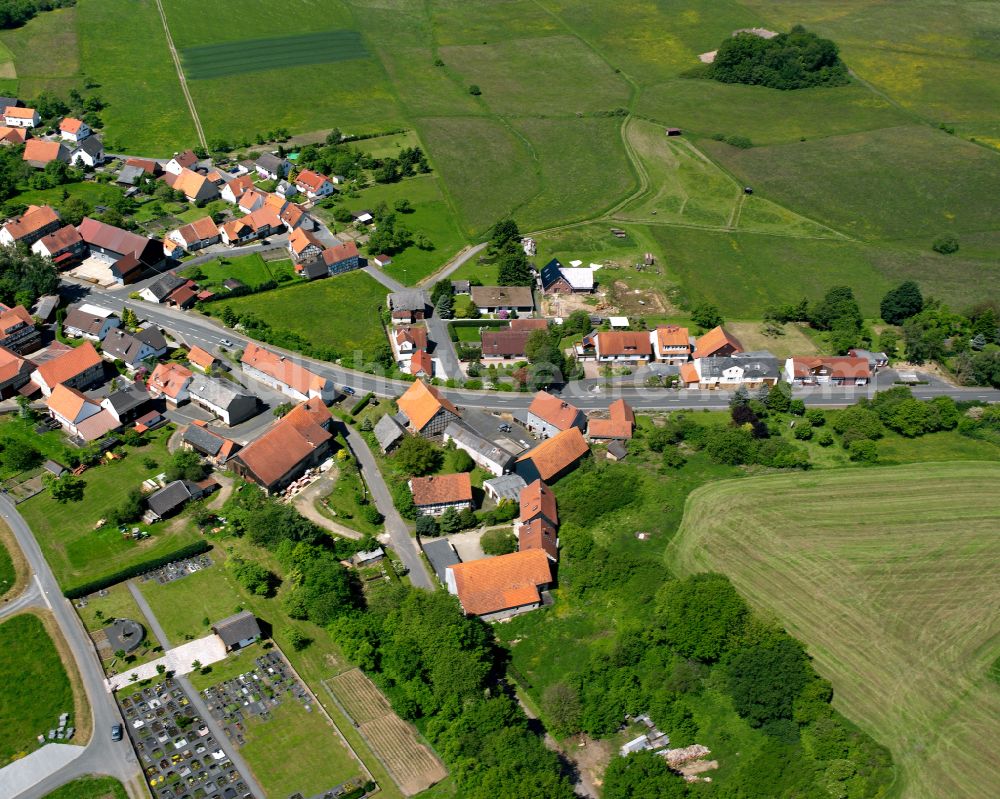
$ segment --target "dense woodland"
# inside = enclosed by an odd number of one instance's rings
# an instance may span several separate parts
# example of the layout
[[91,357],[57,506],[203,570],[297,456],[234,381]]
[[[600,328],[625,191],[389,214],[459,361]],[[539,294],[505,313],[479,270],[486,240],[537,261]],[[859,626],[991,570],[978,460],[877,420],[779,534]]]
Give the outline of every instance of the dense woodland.
[[747,32],[739,33],[722,42],[708,71],[710,77],[720,82],[750,84],[785,90],[822,86],[839,86],[850,82],[847,67],[840,59],[837,45],[831,40],[819,37],[797,25],[787,32],[768,39]]

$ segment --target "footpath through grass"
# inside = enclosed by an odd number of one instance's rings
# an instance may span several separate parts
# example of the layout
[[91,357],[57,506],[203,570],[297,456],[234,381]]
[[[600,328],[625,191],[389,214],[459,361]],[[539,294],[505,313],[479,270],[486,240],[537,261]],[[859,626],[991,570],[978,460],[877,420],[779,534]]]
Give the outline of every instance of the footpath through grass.
[[0,623],[0,766],[6,765],[13,759],[33,751],[41,746],[35,737],[57,727],[60,714],[69,713],[73,725],[74,699],[71,684],[57,650],[40,619],[32,614],[22,614]]
[[752,604],[773,614],[807,645],[821,675],[833,681],[836,707],[889,748],[901,770],[905,795],[917,797],[990,797],[1000,782],[1000,763],[995,756],[992,734],[1000,714],[1000,696],[988,673],[998,654],[1000,583],[997,578],[1000,546],[995,527],[1000,514],[1000,462],[924,463],[889,468],[829,470],[810,474],[775,475],[708,485],[692,494],[668,559],[683,573],[708,570],[725,572]]

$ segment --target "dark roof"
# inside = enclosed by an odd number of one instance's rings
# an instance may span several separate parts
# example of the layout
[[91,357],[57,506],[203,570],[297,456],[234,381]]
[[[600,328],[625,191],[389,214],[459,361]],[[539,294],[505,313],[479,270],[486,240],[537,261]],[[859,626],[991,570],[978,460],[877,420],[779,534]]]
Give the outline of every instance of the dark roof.
[[451,543],[445,538],[438,538],[422,544],[425,555],[441,583],[446,583],[446,569],[451,566],[462,562]]
[[22,103],[19,99],[10,97],[0,97],[0,109],[6,110],[6,108],[11,107],[22,107]]
[[300,274],[310,280],[323,277],[329,275],[329,268],[321,256],[319,258],[304,262],[299,265]]
[[392,310],[401,311],[423,311],[429,303],[427,295],[424,291],[417,289],[406,289],[401,291],[395,292],[389,294],[389,302]]
[[133,186],[138,182],[139,178],[145,174],[145,170],[141,167],[132,165],[126,165],[119,172],[116,182]]
[[509,330],[485,331],[481,333],[481,348],[483,357],[496,357],[500,358],[517,357],[524,357],[527,343],[533,331],[529,330]]
[[95,136],[90,136],[78,144],[75,149],[82,150],[92,157],[97,157],[103,153],[103,145],[100,139]]
[[203,453],[213,457],[220,452],[224,443],[224,439],[220,436],[201,426],[192,424],[188,426],[183,435],[182,440],[191,444],[194,448]]
[[398,441],[406,434],[403,428],[391,415],[387,414],[381,417],[374,427],[374,434],[382,450],[386,452]]
[[607,445],[607,452],[613,456],[618,460],[621,460],[627,456],[628,452],[626,444],[622,441],[617,439],[610,441]]
[[223,283],[223,287],[230,291],[235,289],[242,288],[246,285],[239,280],[234,278],[227,278]]
[[540,273],[540,277],[543,290],[547,290],[556,282],[562,278],[562,273],[563,265],[557,259],[553,258],[542,269]]
[[140,407],[150,400],[150,396],[142,386],[135,384],[131,384],[127,387],[112,393],[106,398],[119,416],[130,412]]
[[163,517],[183,506],[191,497],[191,492],[185,480],[176,480],[149,496],[146,501],[149,508],[159,516]]
[[731,356],[727,357],[707,357],[701,359],[701,377],[714,377],[721,376],[725,369],[735,366],[743,368],[745,378],[778,378],[780,374],[780,366],[777,358],[772,355],[761,355],[757,353],[751,353],[753,357],[747,358]]
[[141,329],[134,337],[139,341],[145,343],[154,349],[158,350],[167,348],[167,341],[160,329],[154,326]]
[[261,632],[257,619],[251,611],[242,611],[215,624],[212,628],[213,632],[220,637],[225,645],[229,647],[246,639],[259,637]]
[[255,165],[269,172],[275,173],[287,171],[287,169],[290,165],[290,162],[272,153],[264,153],[256,160]]
[[453,290],[457,293],[468,294],[471,288],[471,284],[469,280],[452,280],[451,283]]
[[163,300],[180,287],[186,284],[187,280],[173,273],[168,273],[148,287],[149,290],[157,300]]

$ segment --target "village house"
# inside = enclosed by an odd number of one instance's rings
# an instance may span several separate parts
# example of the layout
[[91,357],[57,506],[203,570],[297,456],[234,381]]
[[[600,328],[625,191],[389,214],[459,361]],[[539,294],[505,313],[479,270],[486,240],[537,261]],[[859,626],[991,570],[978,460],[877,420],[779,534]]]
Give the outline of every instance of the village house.
[[[433,362],[428,353],[429,342],[426,328],[418,326],[403,326],[390,333],[390,340],[398,366],[402,369],[415,369],[426,372],[429,377],[433,369]],[[413,374],[417,374],[414,370]]]
[[119,422],[96,402],[89,399],[78,390],[63,384],[57,384],[45,402],[50,417],[56,421],[70,437],[86,441],[92,441],[119,427]]
[[0,126],[0,145],[5,146],[14,146],[23,145],[28,137],[28,133],[25,129]]
[[29,205],[25,212],[19,217],[12,218],[0,228],[0,245],[11,246],[17,243],[23,243],[29,247],[46,235],[54,232],[59,229],[62,223],[58,214],[53,208],[47,205],[37,206]]
[[187,309],[194,306],[197,300],[205,295],[211,296],[212,292],[199,292],[198,287],[193,280],[187,279],[183,284],[172,291],[166,298],[165,303],[169,306],[183,309]]
[[294,264],[294,270],[298,276],[310,281],[330,277],[329,272],[321,257],[311,260],[302,261]]
[[176,175],[180,174],[183,169],[193,169],[198,163],[198,158],[193,151],[188,150],[181,153],[176,153],[164,167],[164,171],[169,174]]
[[82,120],[71,117],[66,117],[63,121],[59,123],[59,134],[63,140],[75,144],[84,140],[91,134],[90,126]]
[[38,126],[41,122],[40,116],[35,109],[15,106],[8,106],[4,111],[4,125],[8,127],[30,129]]
[[240,219],[232,220],[225,222],[219,229],[223,242],[230,246],[238,246],[252,240],[257,237],[256,231],[253,226],[246,221],[246,217]]
[[277,421],[262,435],[242,449],[230,462],[237,474],[256,483],[268,494],[279,493],[306,471],[319,465],[330,455],[333,447],[332,417],[320,398],[312,398],[298,405]]
[[34,366],[31,362],[23,358],[6,348],[0,346],[0,399],[7,399],[17,394],[20,389],[29,383]]
[[258,175],[267,180],[279,180],[287,176],[291,168],[291,164],[288,160],[273,153],[264,153],[259,156],[255,162],[255,169]]
[[522,359],[526,358],[526,346],[533,330],[507,330],[484,330],[480,335],[482,357],[486,360],[497,359],[501,360]]
[[25,308],[21,305],[10,308],[0,304],[0,346],[20,355],[34,351],[41,344],[41,335],[34,325],[34,320]]
[[273,209],[265,205],[245,217],[225,223],[221,228],[223,241],[230,246],[235,246],[250,240],[262,238],[282,232],[284,228],[280,218]]
[[874,352],[859,348],[853,348],[848,351],[849,356],[857,358],[862,358],[868,361],[870,371],[874,373],[888,365],[889,359],[888,355],[884,352]]
[[412,323],[426,318],[429,301],[427,294],[421,289],[407,289],[396,292],[392,292],[387,295],[387,305],[391,312],[393,324]]
[[116,327],[108,332],[102,343],[102,356],[111,361],[121,361],[130,370],[134,371],[144,366],[144,361],[151,358],[159,358],[167,353],[167,342],[162,332],[155,325],[138,331],[134,334],[126,332]]
[[442,435],[446,427],[452,422],[460,418],[459,410],[435,388],[418,379],[407,390],[398,400],[397,404],[400,412],[406,420],[409,431],[424,438],[433,438]]
[[256,397],[230,382],[199,375],[193,377],[188,389],[190,401],[212,413],[227,426],[234,426],[255,415],[258,409],[258,401]]
[[472,286],[471,291],[471,301],[481,314],[491,314],[503,311],[522,313],[531,313],[534,309],[534,303],[531,286]]
[[139,278],[146,269],[154,270],[163,265],[164,257],[161,243],[157,241],[85,216],[77,229],[89,248],[91,257],[97,256],[111,265],[111,273],[118,283],[123,284],[129,283]]
[[50,259],[57,268],[64,269],[77,265],[86,254],[88,249],[86,243],[74,226],[68,225],[46,235],[31,245],[31,250],[37,254]]
[[[300,228],[309,231],[317,230],[318,226],[312,218],[305,211],[302,207],[294,203],[286,202],[278,212],[279,217],[286,230],[290,232]],[[277,194],[270,197],[280,197]]]
[[293,230],[288,240],[288,248],[293,260],[297,262],[311,260],[319,257],[322,255],[324,248],[323,244],[310,233],[301,228]]
[[432,378],[434,375],[434,361],[430,355],[426,350],[422,350],[413,353],[409,361],[408,371],[412,375],[422,378]]
[[216,224],[210,216],[205,216],[171,231],[168,235],[168,239],[189,252],[193,252],[219,242],[222,236]]
[[238,209],[246,215],[261,208],[266,204],[267,193],[255,188],[251,188],[240,197],[237,203]]
[[187,280],[173,273],[166,273],[156,281],[140,290],[139,294],[140,298],[148,302],[159,304],[165,302],[172,293],[185,284]]
[[695,359],[727,356],[744,351],[741,343],[721,326],[717,326],[703,335],[697,338],[692,356]]
[[181,441],[181,447],[196,452],[206,458],[214,467],[222,467],[240,448],[239,444],[210,430],[202,423],[195,421],[185,429]]
[[373,431],[380,448],[383,453],[388,453],[398,445],[407,434],[403,425],[393,414],[384,414],[375,425]]
[[609,405],[609,419],[592,419],[588,421],[587,436],[589,440],[624,440],[632,438],[636,422],[634,411],[624,399],[618,399]]
[[248,175],[243,175],[233,179],[223,186],[220,192],[221,198],[227,202],[236,205],[245,193],[254,189],[254,184],[252,176]]
[[304,169],[297,176],[294,181],[296,188],[310,199],[314,199],[328,196],[334,193],[335,190],[333,182],[325,176],[312,170]]
[[539,479],[525,485],[519,492],[518,498],[520,511],[517,522],[521,526],[540,519],[557,528],[559,524],[555,495],[546,483]]
[[352,240],[324,249],[319,257],[328,275],[332,276],[360,268],[360,258],[357,246]]
[[159,363],[154,369],[147,383],[147,388],[153,397],[165,399],[168,406],[176,407],[189,399],[189,386],[193,378],[193,373],[185,367],[176,363]]
[[595,357],[598,363],[636,365],[650,361],[653,354],[650,333],[643,331],[610,331],[608,332],[598,332],[594,338],[594,347]]
[[75,166],[80,167],[93,168],[104,163],[105,159],[105,151],[101,139],[96,136],[91,136],[80,142],[70,150],[70,163]]
[[539,275],[539,282],[544,293],[591,293],[594,289],[593,270],[589,268],[565,267],[557,259],[553,259],[543,267]]
[[62,142],[39,139],[30,139],[25,142],[22,158],[27,164],[36,169],[42,169],[50,163],[55,161],[70,164],[70,151]]
[[188,353],[187,360],[192,367],[203,373],[209,373],[217,362],[217,359],[212,354],[197,345],[191,347]]
[[679,365],[687,362],[693,349],[688,328],[674,325],[657,326],[651,335],[654,358],[658,361],[668,364]]
[[510,471],[515,456],[492,441],[480,435],[461,421],[453,421],[444,429],[443,438],[445,443],[454,442],[456,448],[466,452],[478,466],[496,476],[500,476]]
[[572,470],[583,457],[589,453],[589,449],[581,431],[576,427],[572,427],[544,441],[518,458],[514,467],[515,472],[523,477],[527,483],[540,479],[546,482],[552,482]]
[[298,402],[313,399],[318,399],[325,403],[331,402],[337,397],[337,391],[333,383],[329,378],[319,375],[279,354],[267,350],[249,341],[243,353],[241,364],[243,373],[247,376],[283,393]]
[[69,350],[40,365],[32,372],[31,379],[41,390],[45,397],[50,396],[57,385],[63,384],[68,388],[84,390],[102,382],[104,378],[104,363],[91,342],[87,341],[80,346]]
[[841,356],[839,357],[808,357],[790,358],[786,360],[784,370],[786,381],[792,384],[836,385],[845,386],[865,386],[870,382],[871,370],[867,358],[859,357]]
[[206,176],[187,168],[183,168],[177,173],[172,172],[168,169],[162,178],[171,188],[182,193],[191,203],[207,202],[220,196],[218,187],[209,180]]
[[286,199],[289,199],[295,196],[298,192],[297,188],[286,180],[280,180],[277,184],[274,190],[276,194]]
[[423,477],[415,477],[409,480],[408,485],[412,494],[414,505],[422,515],[440,516],[449,508],[459,511],[472,508],[472,489],[470,475],[466,472],[438,475]]
[[[698,386],[702,388],[731,387],[743,386],[751,388],[767,385],[773,386],[781,377],[781,364],[770,352],[739,353],[726,357],[709,357],[697,359],[693,363],[698,379]],[[682,381],[686,378],[682,373]]]
[[141,383],[130,383],[124,387],[114,391],[101,401],[101,407],[106,411],[120,424],[124,424],[136,421],[146,410],[152,398]]
[[449,593],[457,596],[466,615],[477,616],[488,622],[503,620],[537,608],[542,604],[542,593],[550,587],[553,579],[548,557],[541,548],[524,551],[447,566],[445,582]]
[[587,419],[580,410],[571,404],[545,391],[538,391],[528,408],[526,419],[526,425],[529,430],[543,438],[549,438],[559,433],[574,427],[583,430]]
[[120,326],[120,319],[112,310],[87,303],[70,307],[63,322],[63,333],[67,336],[75,338],[86,338],[94,342],[103,341],[110,331]]
[[541,550],[554,563],[558,561],[559,538],[555,527],[542,519],[537,519],[526,524],[519,525],[516,530],[519,551]]

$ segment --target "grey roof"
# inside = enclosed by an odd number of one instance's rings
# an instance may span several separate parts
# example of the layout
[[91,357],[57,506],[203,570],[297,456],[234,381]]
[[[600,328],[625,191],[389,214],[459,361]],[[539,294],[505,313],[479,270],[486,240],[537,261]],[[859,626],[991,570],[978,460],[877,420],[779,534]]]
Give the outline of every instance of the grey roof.
[[607,446],[607,452],[619,460],[623,459],[627,456],[628,452],[626,444],[620,440],[611,440]]
[[148,287],[148,289],[158,301],[161,301],[178,288],[186,283],[186,279],[172,273],[168,273]]
[[888,357],[886,353],[881,351],[877,352],[859,348],[853,348],[852,350],[854,357],[861,358],[868,360],[869,365],[873,365],[878,361],[888,361]]
[[191,497],[191,492],[185,480],[175,480],[146,498],[147,506],[157,515],[163,517],[183,506]]
[[389,293],[388,298],[389,306],[392,310],[413,311],[423,311],[429,303],[428,295],[423,290],[415,289],[407,289],[401,291]]
[[435,573],[442,584],[446,582],[446,568],[462,562],[452,544],[445,537],[422,543],[423,550]]
[[466,294],[470,293],[471,285],[469,280],[452,280],[451,283],[453,290],[457,293]]
[[492,489],[492,493],[496,495],[499,499],[505,499],[517,502],[520,497],[520,491],[526,486],[526,482],[520,475],[514,474],[507,474],[499,477],[489,479],[483,482],[484,489],[488,486]]
[[290,166],[290,162],[272,153],[264,153],[256,160],[255,165],[260,167],[271,173],[285,173]]
[[136,333],[135,338],[156,350],[166,349],[167,345],[166,340],[161,330],[154,326],[143,328],[143,329]]
[[106,319],[111,317],[118,318],[114,313],[107,317],[90,313],[77,307],[69,309],[63,323],[64,329],[72,329],[97,335],[103,326]]
[[140,385],[133,383],[124,388],[114,392],[108,395],[107,400],[119,416],[126,414],[137,409],[150,400],[150,396],[146,390]]
[[225,440],[224,438],[199,425],[190,424],[187,428],[182,436],[182,440],[190,444],[197,450],[212,457],[218,454],[221,450]]
[[710,357],[701,359],[701,377],[720,377],[727,368],[738,366],[744,370],[744,378],[772,378],[777,379],[780,375],[780,366],[777,358],[768,353],[765,357],[736,358],[732,357]]
[[44,462],[43,467],[44,469],[58,477],[66,471],[66,468],[54,460],[49,459]]
[[381,417],[374,427],[374,434],[383,452],[386,452],[404,436],[405,432],[402,427],[393,416],[386,414]]
[[246,399],[251,399],[256,406],[256,398],[244,390],[229,381],[202,376],[195,376],[189,387],[189,394],[193,397],[198,397],[211,404],[228,410],[232,406]]
[[75,149],[84,151],[89,155],[95,158],[103,154],[103,144],[99,137],[95,136],[91,136],[76,145]]
[[498,446],[493,442],[481,436],[461,422],[453,421],[444,429],[444,435],[474,451],[482,457],[500,465],[506,468],[513,459],[512,455]]
[[770,351],[746,351],[744,352],[733,353],[730,357],[731,357],[737,360],[754,359],[771,358],[777,358]]
[[47,321],[57,307],[60,301],[59,295],[46,295],[39,298],[33,310],[32,315],[38,317],[44,321]]
[[117,182],[133,186],[137,183],[145,171],[142,167],[130,165],[125,165],[118,174]]
[[533,307],[533,294],[530,286],[472,286],[470,292],[473,303],[478,307],[529,308]]
[[218,622],[211,628],[221,639],[228,648],[245,639],[260,637],[261,631],[256,618],[251,611],[243,611]]
[[321,256],[320,257],[304,262],[299,265],[301,275],[310,280],[323,277],[329,275],[329,268]]
[[105,354],[113,359],[122,361],[128,364],[134,364],[138,359],[144,344],[137,337],[118,328],[113,328],[106,336],[102,345],[102,350]]

